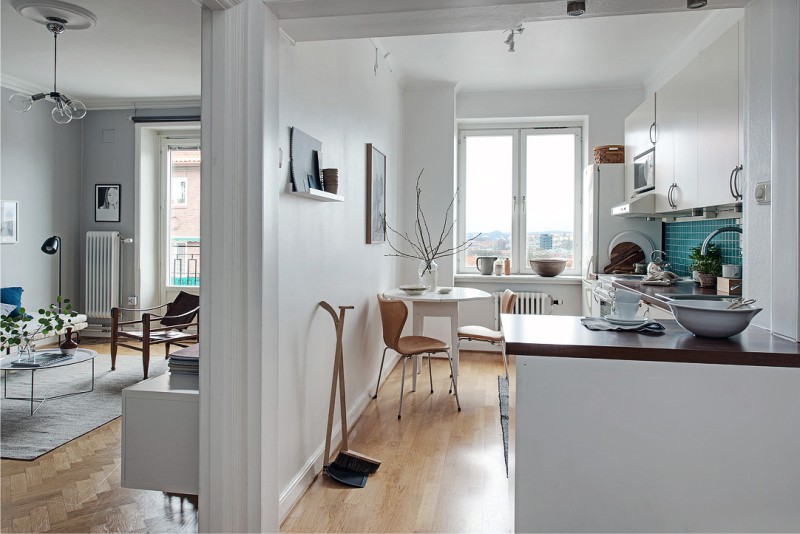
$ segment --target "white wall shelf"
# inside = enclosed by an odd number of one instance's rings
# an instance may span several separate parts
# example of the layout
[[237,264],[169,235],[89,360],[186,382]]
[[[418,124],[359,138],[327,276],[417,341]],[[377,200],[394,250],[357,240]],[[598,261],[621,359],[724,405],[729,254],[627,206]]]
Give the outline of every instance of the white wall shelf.
[[314,189],[303,192],[291,191],[290,194],[305,198],[325,202],[344,202],[344,196],[334,194],[320,190]]

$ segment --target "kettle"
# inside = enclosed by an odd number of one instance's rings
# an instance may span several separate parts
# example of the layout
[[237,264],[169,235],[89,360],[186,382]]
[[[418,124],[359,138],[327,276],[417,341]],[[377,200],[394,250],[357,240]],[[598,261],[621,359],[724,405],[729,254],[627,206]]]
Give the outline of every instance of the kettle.
[[654,250],[651,255],[650,263],[648,265],[647,270],[647,274],[650,275],[657,274],[662,272],[670,267],[670,264],[666,262],[666,253],[661,250]]
[[481,256],[476,258],[476,267],[482,275],[490,275],[493,273],[494,263],[498,258],[495,256]]

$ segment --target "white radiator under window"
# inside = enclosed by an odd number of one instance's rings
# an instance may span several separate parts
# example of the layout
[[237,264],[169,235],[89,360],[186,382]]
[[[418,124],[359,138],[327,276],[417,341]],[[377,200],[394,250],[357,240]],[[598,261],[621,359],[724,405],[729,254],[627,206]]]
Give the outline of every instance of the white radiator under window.
[[120,279],[120,233],[115,231],[89,231],[86,236],[86,264],[84,313],[90,318],[111,318],[111,307],[119,307]]
[[[517,300],[512,313],[519,314],[548,315],[552,313],[553,305],[560,303],[553,299],[551,295],[541,292],[516,292],[517,296]],[[495,314],[495,329],[500,330],[500,306],[503,292],[493,292],[493,299]]]

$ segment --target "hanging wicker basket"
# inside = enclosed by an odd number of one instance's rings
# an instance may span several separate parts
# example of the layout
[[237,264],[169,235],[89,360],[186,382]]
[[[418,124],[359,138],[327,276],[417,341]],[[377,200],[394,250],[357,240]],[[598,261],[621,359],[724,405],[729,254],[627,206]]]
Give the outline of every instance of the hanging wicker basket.
[[625,163],[625,158],[624,145],[607,145],[603,146],[594,147],[594,155],[595,163],[599,164],[618,163]]

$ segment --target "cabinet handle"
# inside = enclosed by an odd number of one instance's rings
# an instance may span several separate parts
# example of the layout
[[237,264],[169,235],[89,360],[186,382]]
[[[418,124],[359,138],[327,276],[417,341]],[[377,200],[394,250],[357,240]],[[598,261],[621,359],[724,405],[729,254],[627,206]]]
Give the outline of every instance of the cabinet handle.
[[677,188],[677,184],[673,184],[669,186],[668,193],[668,202],[669,206],[673,209],[677,209],[677,204],[675,200],[674,199],[673,194],[676,188]]
[[657,134],[656,125],[654,121],[650,126],[649,131],[649,139],[652,145],[656,143],[656,138],[655,134]]
[[733,182],[733,186],[735,191],[735,197],[738,201],[743,199],[743,195],[739,187],[739,179],[740,173],[743,169],[743,165],[738,165],[734,170]]

